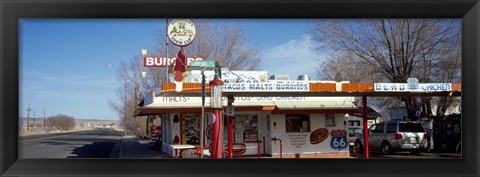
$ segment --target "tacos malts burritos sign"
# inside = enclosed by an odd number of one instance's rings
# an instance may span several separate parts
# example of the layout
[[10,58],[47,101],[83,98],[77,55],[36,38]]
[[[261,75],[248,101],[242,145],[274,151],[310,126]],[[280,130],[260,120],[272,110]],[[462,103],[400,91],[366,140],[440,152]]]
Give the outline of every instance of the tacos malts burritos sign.
[[195,38],[196,34],[196,29],[194,23],[189,19],[173,19],[168,25],[167,30],[168,34],[167,34],[170,40],[174,45],[181,46],[181,47],[186,46],[192,43]]

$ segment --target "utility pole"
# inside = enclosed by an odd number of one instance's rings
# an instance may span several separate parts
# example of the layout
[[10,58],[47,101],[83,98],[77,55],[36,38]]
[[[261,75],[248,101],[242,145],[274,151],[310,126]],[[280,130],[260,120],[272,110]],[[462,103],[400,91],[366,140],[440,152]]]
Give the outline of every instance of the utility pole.
[[35,122],[34,125],[34,129],[35,129],[37,125],[37,121],[35,113],[35,109],[34,111],[33,109],[34,115],[33,117]]
[[30,123],[30,111],[32,111],[30,107],[30,105],[29,105],[27,110],[26,111],[28,112],[27,123],[27,131],[29,131]]
[[44,120],[43,125],[45,130],[46,125],[45,124],[46,120],[45,122],[46,113],[46,109],[44,107]]

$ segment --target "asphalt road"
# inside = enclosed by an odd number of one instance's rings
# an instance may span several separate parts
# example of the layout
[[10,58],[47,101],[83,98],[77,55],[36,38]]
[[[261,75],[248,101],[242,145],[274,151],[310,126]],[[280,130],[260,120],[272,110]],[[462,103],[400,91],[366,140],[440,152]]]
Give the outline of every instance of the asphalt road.
[[108,158],[115,144],[121,140],[121,136],[116,130],[108,128],[98,128],[96,129],[87,131],[45,135],[35,135],[23,137],[19,139],[19,158]]

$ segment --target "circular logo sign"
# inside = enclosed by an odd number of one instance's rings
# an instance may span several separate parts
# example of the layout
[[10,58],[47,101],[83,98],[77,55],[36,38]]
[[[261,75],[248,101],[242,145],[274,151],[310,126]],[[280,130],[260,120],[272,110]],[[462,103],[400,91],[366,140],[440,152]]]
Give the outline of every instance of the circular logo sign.
[[171,42],[176,45],[179,46],[186,46],[192,43],[195,38],[196,34],[196,29],[194,23],[189,19],[174,19],[169,23],[167,33],[168,31],[168,36]]

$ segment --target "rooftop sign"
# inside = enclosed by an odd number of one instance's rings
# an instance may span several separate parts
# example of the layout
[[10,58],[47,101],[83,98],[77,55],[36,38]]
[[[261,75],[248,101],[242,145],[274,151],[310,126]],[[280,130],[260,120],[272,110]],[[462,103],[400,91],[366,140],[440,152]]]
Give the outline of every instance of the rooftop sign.
[[374,91],[377,92],[431,92],[448,91],[452,91],[452,84],[450,83],[425,83],[411,84],[410,82],[410,86],[408,83],[375,83],[374,86]]
[[169,23],[167,28],[168,33],[168,37],[172,43],[176,45],[181,47],[186,46],[192,43],[195,38],[196,34],[196,29],[194,23],[189,19],[174,19]]
[[[168,65],[168,66],[175,65],[175,60],[177,59],[176,57],[172,58],[163,57],[159,56],[147,56],[143,58],[144,60],[144,66],[147,67],[164,67]],[[202,58],[196,57],[198,58],[187,58],[187,66],[191,66],[192,62],[195,61],[201,61],[204,59]]]
[[225,83],[223,86],[223,92],[281,92],[309,92],[310,90],[309,83]]

